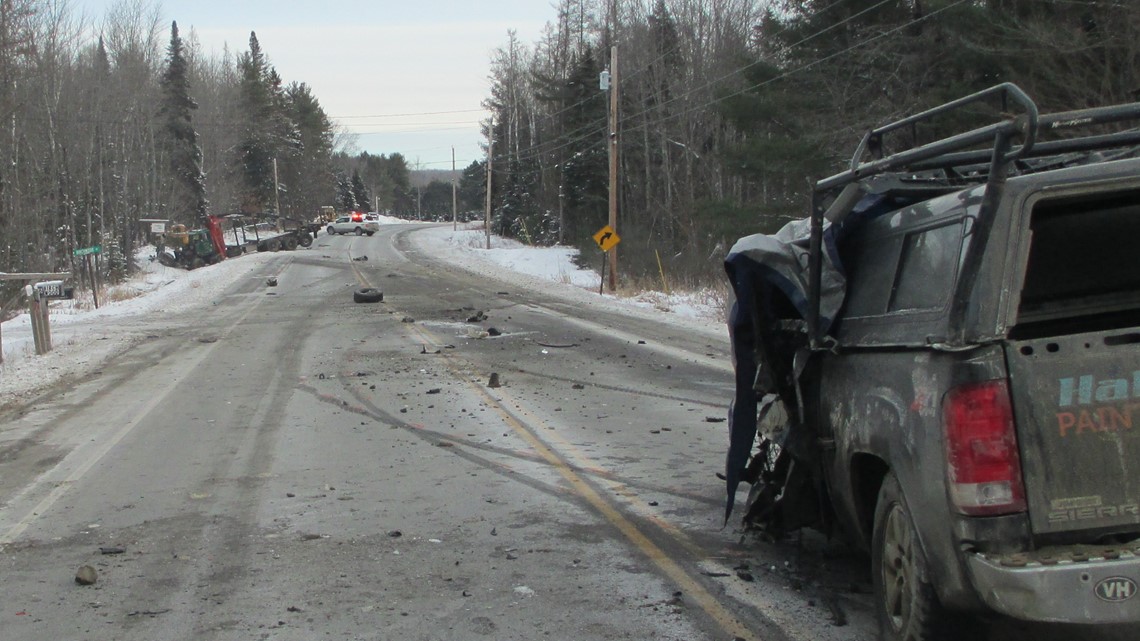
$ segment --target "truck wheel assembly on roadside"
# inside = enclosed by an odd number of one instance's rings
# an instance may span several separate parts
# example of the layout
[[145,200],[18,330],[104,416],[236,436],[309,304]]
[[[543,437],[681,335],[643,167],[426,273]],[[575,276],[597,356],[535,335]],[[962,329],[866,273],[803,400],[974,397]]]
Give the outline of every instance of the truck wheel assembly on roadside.
[[383,293],[381,290],[374,288],[361,288],[354,291],[353,297],[354,303],[372,303],[381,302],[383,299]]

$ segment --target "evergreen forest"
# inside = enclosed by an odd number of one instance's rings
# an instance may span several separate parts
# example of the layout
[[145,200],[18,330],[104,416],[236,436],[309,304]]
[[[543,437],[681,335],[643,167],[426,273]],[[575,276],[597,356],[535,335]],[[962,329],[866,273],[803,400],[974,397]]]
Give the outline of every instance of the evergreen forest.
[[[457,178],[461,218],[482,220],[491,161],[491,230],[530,244],[580,247],[587,263],[599,252],[590,237],[609,220],[610,150],[617,150],[617,207],[622,275],[634,283],[668,273],[672,280],[697,286],[720,281],[724,253],[742,234],[769,232],[808,213],[812,181],[844,169],[865,130],[1007,80],[1019,85],[1047,112],[1139,100],[1140,87],[1140,3],[1127,0],[554,0],[542,38],[524,43],[510,30],[489,61],[485,159],[467,166]],[[69,271],[78,276],[85,266],[71,255],[75,247],[102,246],[101,280],[117,281],[131,269],[128,258],[146,239],[146,220],[161,219],[196,226],[206,214],[261,213],[308,219],[322,206],[375,210],[423,220],[451,220],[451,181],[417,181],[404,157],[354,152],[303,79],[282,79],[257,41],[255,24],[241,50],[208,57],[195,40],[142,0],[118,3],[93,26],[61,0],[0,0],[0,273]],[[962,122],[913,133],[924,140],[960,131]],[[0,282],[0,308],[20,296],[13,284]]]
[[[723,280],[722,259],[737,237],[775,230],[788,221],[808,215],[813,182],[847,168],[866,130],[1003,82],[1017,83],[1045,113],[1140,100],[1140,3],[1117,0],[558,0],[542,40],[529,45],[510,35],[492,58],[491,94],[485,104],[493,112],[493,231],[529,242],[574,244],[587,255],[597,255],[591,235],[608,221],[608,136],[618,136],[618,227],[622,270],[636,283],[654,281],[660,265],[676,279],[698,285]],[[918,144],[993,121],[1000,106],[980,106],[957,122],[939,123],[899,143]],[[599,86],[599,74],[610,69],[614,59],[620,84],[616,126],[608,119],[609,97]]]

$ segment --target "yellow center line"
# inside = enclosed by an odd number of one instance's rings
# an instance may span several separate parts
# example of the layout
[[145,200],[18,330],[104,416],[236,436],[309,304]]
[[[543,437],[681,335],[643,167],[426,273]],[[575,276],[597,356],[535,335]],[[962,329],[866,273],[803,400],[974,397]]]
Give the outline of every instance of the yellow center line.
[[[755,639],[753,633],[714,596],[703,585],[700,581],[651,540],[629,519],[572,468],[570,464],[515,417],[481,385],[460,372],[452,357],[441,352],[449,368],[456,377],[464,381],[495,410],[499,413],[505,423],[560,474],[576,494],[585,500],[618,530],[728,634],[741,639]],[[419,325],[413,325],[414,330],[428,343],[437,344],[441,342],[427,329]],[[670,532],[671,528],[663,528],[675,538],[678,533]],[[534,416],[533,421],[542,425],[542,420]],[[578,454],[579,459],[588,462],[585,458]]]

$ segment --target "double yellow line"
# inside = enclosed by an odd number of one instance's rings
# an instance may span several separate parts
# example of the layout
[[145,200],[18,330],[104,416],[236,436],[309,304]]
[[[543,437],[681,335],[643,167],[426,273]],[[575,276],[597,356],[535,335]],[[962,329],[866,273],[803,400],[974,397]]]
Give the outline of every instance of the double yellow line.
[[[670,579],[720,627],[733,638],[750,640],[758,638],[715,597],[708,591],[700,581],[647,536],[628,518],[579,474],[561,455],[536,436],[534,432],[507,410],[506,405],[513,403],[517,408],[523,406],[513,397],[509,403],[497,399],[483,386],[463,374],[451,356],[443,353],[445,361],[455,377],[464,381],[498,413],[506,424],[563,477],[575,494],[582,498],[615,527],[639,550]],[[420,325],[412,325],[426,343],[439,345],[441,341],[428,330]],[[531,420],[541,427],[542,420],[532,415]],[[497,395],[509,396],[502,388],[498,388]],[[575,456],[585,464],[587,460],[579,453]],[[587,469],[593,465],[579,465]],[[572,448],[567,442],[562,445]]]

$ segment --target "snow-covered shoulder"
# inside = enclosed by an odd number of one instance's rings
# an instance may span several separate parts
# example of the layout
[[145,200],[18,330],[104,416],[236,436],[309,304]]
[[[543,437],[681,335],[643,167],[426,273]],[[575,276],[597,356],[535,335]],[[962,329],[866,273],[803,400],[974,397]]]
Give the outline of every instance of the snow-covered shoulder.
[[493,235],[487,250],[487,237],[483,228],[452,230],[450,226],[439,226],[419,230],[410,235],[411,242],[420,250],[476,274],[522,287],[541,288],[543,292],[580,304],[680,325],[727,340],[722,301],[712,292],[671,293],[647,291],[628,297],[599,292],[601,281],[600,272],[577,266],[578,249],[564,246],[535,247]]
[[43,355],[35,355],[30,316],[25,312],[2,324],[0,334],[3,362],[0,366],[0,409],[29,397],[69,377],[82,377],[91,374],[111,357],[129,348],[139,336],[128,329],[129,321],[153,313],[174,313],[199,307],[218,299],[227,286],[245,276],[272,257],[272,253],[256,253],[194,271],[164,266],[154,259],[155,248],[148,246],[137,251],[135,258],[139,271],[126,282],[110,287],[101,294],[100,306],[97,310],[90,295],[72,300],[51,301],[50,320],[53,350]]

